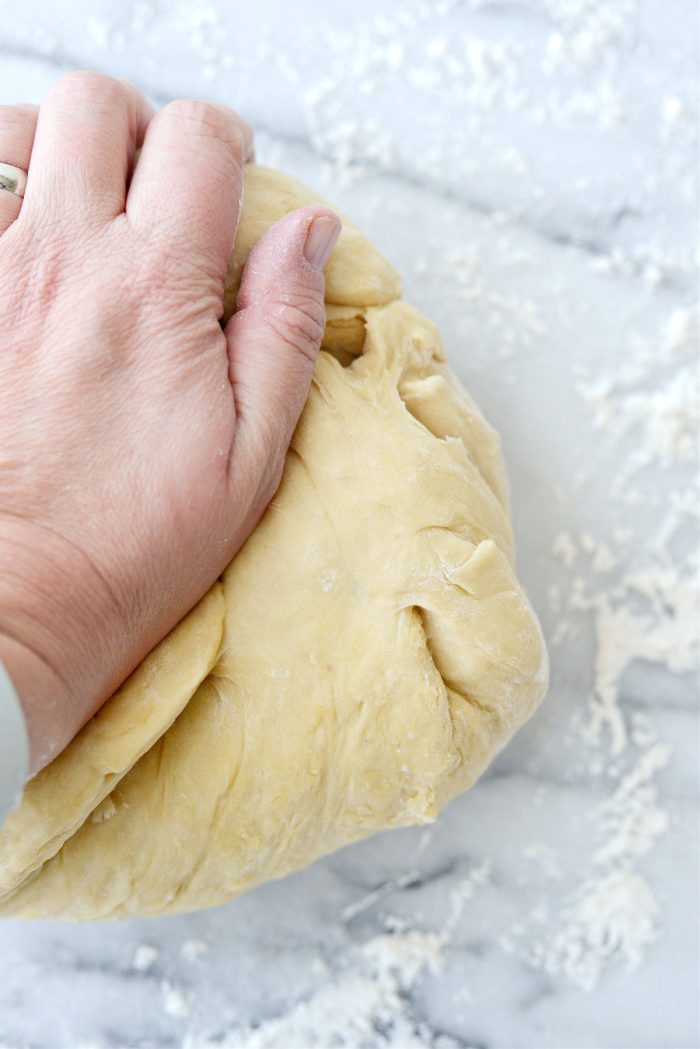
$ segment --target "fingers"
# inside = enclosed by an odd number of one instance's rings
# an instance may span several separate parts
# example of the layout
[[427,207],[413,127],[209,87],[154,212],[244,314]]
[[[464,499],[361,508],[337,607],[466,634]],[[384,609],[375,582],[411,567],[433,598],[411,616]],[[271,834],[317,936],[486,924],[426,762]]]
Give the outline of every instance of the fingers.
[[277,456],[281,462],[306,399],[316,358],[321,344],[325,322],[323,269],[341,229],[340,221],[332,212],[316,207],[306,207],[290,213],[269,229],[252,250],[244,269],[235,313],[226,327],[231,375],[241,442],[268,456]]
[[[37,122],[38,107],[31,105],[0,106],[0,162],[28,171]],[[22,198],[7,190],[0,190],[0,234],[4,233],[19,214],[22,203]]]
[[22,218],[40,217],[47,222],[73,221],[85,218],[106,221],[123,211],[126,197],[126,183],[135,148],[141,141],[153,111],[143,96],[131,84],[95,72],[81,71],[65,75],[52,86],[40,109],[32,155],[31,168],[22,209]]
[[189,258],[215,263],[217,274],[224,274],[231,252],[241,203],[243,163],[252,155],[252,131],[246,123],[227,107],[200,101],[182,100],[169,103],[154,118],[149,125],[138,164],[128,193],[127,214],[131,224],[149,234],[157,235],[166,248],[187,252]]

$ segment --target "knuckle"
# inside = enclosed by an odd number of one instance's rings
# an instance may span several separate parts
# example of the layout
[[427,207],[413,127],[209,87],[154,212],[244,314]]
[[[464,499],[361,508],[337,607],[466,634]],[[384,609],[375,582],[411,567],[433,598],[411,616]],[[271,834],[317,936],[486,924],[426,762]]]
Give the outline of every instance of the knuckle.
[[168,103],[161,111],[162,117],[175,122],[180,130],[189,136],[207,140],[212,140],[221,145],[227,146],[234,159],[241,165],[245,151],[245,133],[234,112],[223,106],[201,100],[179,99]]
[[116,79],[105,74],[91,70],[76,70],[65,74],[55,83],[49,94],[60,96],[66,95],[71,98],[84,99],[102,99],[110,101],[125,98],[126,92],[124,84]]
[[315,295],[307,295],[298,295],[288,301],[275,302],[269,307],[268,320],[277,335],[288,345],[313,363],[323,336],[325,321],[325,313],[323,305]]

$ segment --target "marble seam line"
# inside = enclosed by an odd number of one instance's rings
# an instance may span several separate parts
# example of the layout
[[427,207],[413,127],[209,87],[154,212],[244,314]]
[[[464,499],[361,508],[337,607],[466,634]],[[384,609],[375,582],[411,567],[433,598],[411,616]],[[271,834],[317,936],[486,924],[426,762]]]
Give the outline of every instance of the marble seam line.
[[[502,209],[476,199],[467,199],[459,196],[447,187],[425,181],[416,175],[406,171],[383,167],[374,162],[361,161],[363,168],[372,174],[394,179],[412,189],[425,192],[444,203],[452,204],[483,217],[489,218]],[[609,253],[609,248],[603,241],[587,236],[572,235],[561,230],[533,224],[522,216],[513,216],[508,218],[510,225],[543,240],[551,245],[570,248],[587,256],[604,257]],[[16,58],[36,62],[56,69],[58,74],[85,67],[85,62],[63,51],[51,56],[25,46],[9,44],[0,40],[0,58]],[[256,121],[256,130],[287,146],[302,149],[317,156],[322,161],[331,162],[331,158],[318,151],[306,137],[282,132],[260,121]],[[624,207],[617,208],[608,221],[609,231],[616,230],[624,219],[643,217],[643,213]],[[172,100],[171,96],[152,89],[138,81],[133,81],[136,87],[161,106]],[[641,276],[640,272],[635,271],[634,276]]]
[[[460,858],[442,864],[431,871],[415,870],[409,879],[401,880],[401,885],[394,885],[385,881],[372,884],[365,882],[354,872],[349,873],[336,867],[332,863],[328,866],[342,882],[370,896],[387,888],[389,893],[396,891],[413,891],[421,889],[430,884],[443,880],[451,875],[464,869],[468,872],[469,864],[465,859]],[[353,920],[354,914],[347,920]]]

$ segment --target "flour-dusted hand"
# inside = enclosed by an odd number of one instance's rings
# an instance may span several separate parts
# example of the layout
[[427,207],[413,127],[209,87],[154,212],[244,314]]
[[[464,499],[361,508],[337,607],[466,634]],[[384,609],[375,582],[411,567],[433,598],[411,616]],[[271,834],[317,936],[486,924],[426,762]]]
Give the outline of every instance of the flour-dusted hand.
[[[155,114],[131,85],[87,71],[63,76],[40,107],[0,107],[0,161],[29,171],[25,197],[0,190],[0,236],[4,273],[0,302],[0,655],[21,698],[29,728],[33,772],[56,754],[147,653],[199,599],[248,536],[279,483],[285,452],[304,402],[324,329],[323,269],[341,225],[325,208],[309,207],[288,214],[259,241],[243,273],[237,314],[221,329],[223,287],[239,214],[243,164],[252,152],[252,131],[226,107],[198,101],[174,101]],[[141,157],[131,180],[134,152],[141,145]]]

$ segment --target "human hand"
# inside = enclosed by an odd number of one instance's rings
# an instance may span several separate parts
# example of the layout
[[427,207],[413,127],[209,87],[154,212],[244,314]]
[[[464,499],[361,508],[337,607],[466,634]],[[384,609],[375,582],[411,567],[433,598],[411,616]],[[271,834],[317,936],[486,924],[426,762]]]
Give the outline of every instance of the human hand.
[[[286,216],[259,241],[245,266],[236,313],[222,330],[223,285],[240,209],[243,164],[253,147],[250,128],[226,107],[195,101],[173,102],[154,115],[140,93],[124,83],[95,73],[74,73],[59,79],[38,111],[35,107],[0,107],[0,160],[30,171],[24,199],[0,190],[0,238],[5,276],[0,295],[0,657],[11,675],[27,716],[33,773],[53,758],[148,652],[201,597],[248,536],[278,485],[288,444],[304,403],[323,330],[323,268],[341,226],[326,208],[303,208]],[[131,179],[134,150],[142,145],[140,160]]]

